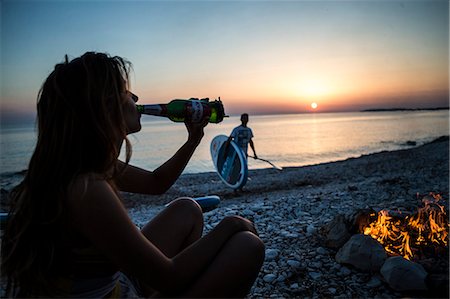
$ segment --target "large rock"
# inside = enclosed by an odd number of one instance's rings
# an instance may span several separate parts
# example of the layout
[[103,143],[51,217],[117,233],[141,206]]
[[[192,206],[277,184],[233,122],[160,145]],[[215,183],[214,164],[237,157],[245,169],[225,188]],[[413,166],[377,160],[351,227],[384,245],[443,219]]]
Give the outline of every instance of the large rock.
[[350,239],[351,235],[349,231],[343,215],[337,215],[333,220],[324,227],[325,241],[325,245],[330,248],[336,249],[340,248]]
[[386,281],[394,290],[401,291],[427,290],[426,281],[427,273],[421,264],[415,263],[404,258],[399,256],[395,256],[387,259],[380,271],[382,275]]
[[387,255],[382,245],[371,237],[363,234],[357,234],[352,236],[348,242],[336,253],[336,261],[342,264],[349,264],[362,271],[367,272],[375,272],[379,271],[386,259]]

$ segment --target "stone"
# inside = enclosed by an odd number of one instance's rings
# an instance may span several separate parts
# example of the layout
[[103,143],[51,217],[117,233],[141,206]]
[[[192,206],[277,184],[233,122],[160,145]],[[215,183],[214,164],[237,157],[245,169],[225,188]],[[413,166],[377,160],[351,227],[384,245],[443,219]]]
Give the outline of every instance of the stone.
[[322,274],[318,272],[309,272],[309,276],[313,279],[316,280],[322,277]]
[[314,225],[313,224],[309,224],[306,229],[306,232],[308,236],[309,236],[313,235],[316,231],[316,229]]
[[328,254],[328,252],[325,248],[321,247],[320,247],[318,248],[317,248],[316,252],[320,255],[324,255]]
[[333,295],[336,294],[336,290],[337,292],[336,288],[328,288],[329,293]]
[[397,256],[388,258],[382,267],[380,271],[383,277],[390,286],[392,288],[397,291],[408,291],[427,290],[426,280],[427,274],[423,266],[417,263],[408,260],[404,258],[399,256]]
[[271,283],[277,279],[277,275],[273,274],[268,274],[264,276],[263,279],[265,282],[270,283]]
[[249,217],[247,216],[252,216],[256,213],[255,212],[249,209],[246,209],[242,211],[242,213],[243,215]]
[[270,261],[274,260],[278,257],[279,253],[280,252],[276,249],[272,249],[268,248],[270,249],[266,249],[265,254],[266,261]]
[[340,248],[350,239],[351,235],[345,222],[345,217],[342,215],[337,215],[331,222],[326,225],[325,230],[325,245],[330,248],[336,249]]
[[387,255],[381,244],[369,236],[361,234],[357,234],[352,236],[348,242],[341,248],[339,250],[336,255],[336,261],[342,264],[349,264],[362,271],[367,272],[378,272],[382,266],[387,257]]
[[299,261],[293,260],[289,260],[288,259],[287,264],[293,268],[300,268],[301,264]]
[[370,280],[367,282],[366,286],[370,288],[376,288],[382,285],[382,282],[379,277],[375,276],[372,276]]
[[347,276],[351,274],[351,270],[345,267],[342,267],[339,272],[339,275],[343,276]]
[[347,190],[350,191],[357,191],[358,189],[358,187],[354,185],[348,185]]

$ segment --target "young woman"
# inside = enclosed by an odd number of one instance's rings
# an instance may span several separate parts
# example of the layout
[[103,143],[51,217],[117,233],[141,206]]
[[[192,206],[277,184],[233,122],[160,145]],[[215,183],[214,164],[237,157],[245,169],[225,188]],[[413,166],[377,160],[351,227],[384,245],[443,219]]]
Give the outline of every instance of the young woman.
[[[19,297],[39,296],[50,297],[242,297],[246,295],[254,282],[264,259],[264,246],[251,222],[238,216],[226,217],[207,235],[202,236],[203,220],[201,209],[196,202],[188,198],[177,199],[139,231],[134,225],[121,201],[119,190],[148,194],[162,194],[173,184],[182,172],[202,138],[207,120],[199,124],[186,123],[188,134],[187,141],[168,161],[152,172],[129,165],[131,147],[126,136],[141,129],[140,116],[135,107],[136,97],[128,91],[128,75],[131,64],[124,59],[100,53],[88,52],[80,57],[57,65],[42,86],[37,103],[38,134],[37,143],[24,180],[12,193],[10,217],[2,239],[2,274],[8,280],[8,295]],[[117,161],[123,142],[126,146],[126,162]]]

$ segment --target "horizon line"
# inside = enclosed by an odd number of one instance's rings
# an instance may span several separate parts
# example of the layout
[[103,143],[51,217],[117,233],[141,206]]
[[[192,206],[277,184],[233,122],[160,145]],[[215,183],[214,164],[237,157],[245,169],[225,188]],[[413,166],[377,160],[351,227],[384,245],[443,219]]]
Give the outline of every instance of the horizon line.
[[[269,112],[271,111],[257,111],[253,112],[244,110],[242,113],[232,113],[226,115],[232,117],[239,116],[243,113],[247,113],[251,115],[263,116],[266,115],[268,116],[273,115],[315,114],[336,113],[366,112],[390,112],[413,111],[429,111],[450,110],[450,106],[439,106],[437,107],[428,107],[420,108],[422,107],[410,108],[401,107],[389,108],[377,108],[357,109],[335,110],[320,110],[290,111],[284,110]],[[30,115],[30,113],[10,113],[0,112],[0,127],[9,126],[28,124],[35,123],[36,121],[36,115]]]

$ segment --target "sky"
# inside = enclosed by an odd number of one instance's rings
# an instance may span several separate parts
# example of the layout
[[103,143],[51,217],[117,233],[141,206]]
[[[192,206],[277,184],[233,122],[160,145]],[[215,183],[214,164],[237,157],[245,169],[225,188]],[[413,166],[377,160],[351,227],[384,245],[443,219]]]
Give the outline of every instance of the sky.
[[[449,85],[449,1],[203,1],[39,1],[1,0],[1,99],[0,114],[2,123],[34,117],[37,93],[56,63],[63,62],[65,53],[72,59],[88,51],[104,52],[124,57],[133,64],[131,88],[143,104],[164,103],[176,98],[205,97],[213,98],[221,97],[227,113],[232,115],[246,112],[255,114],[352,111],[374,108],[423,108],[448,106]],[[318,104],[316,109],[311,108],[312,103]]]

